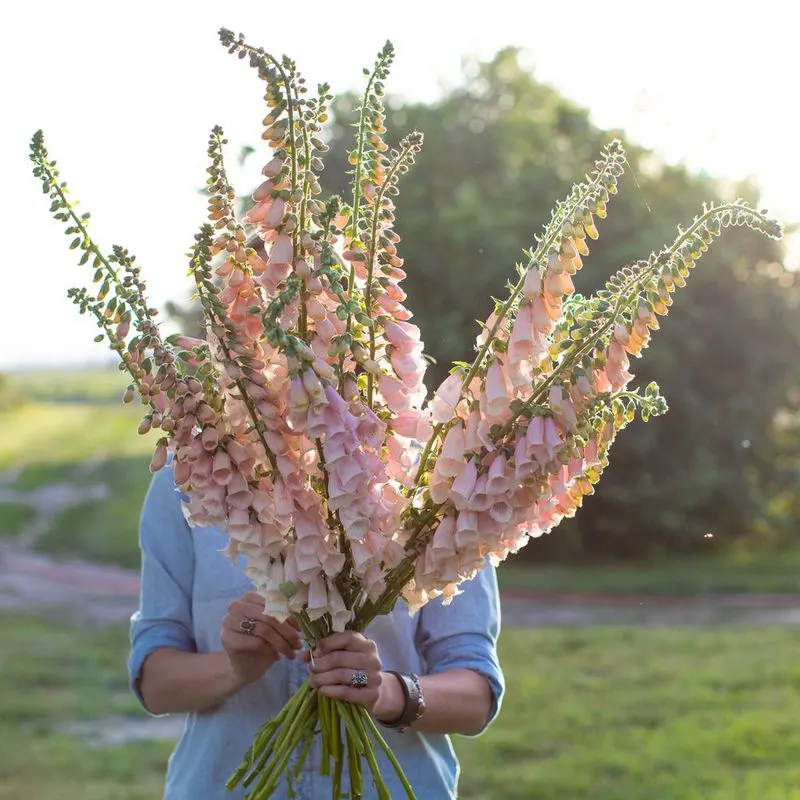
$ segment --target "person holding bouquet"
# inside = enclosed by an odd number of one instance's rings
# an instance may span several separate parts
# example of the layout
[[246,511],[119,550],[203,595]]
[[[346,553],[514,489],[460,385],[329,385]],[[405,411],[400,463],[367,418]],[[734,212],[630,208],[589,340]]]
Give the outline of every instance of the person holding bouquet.
[[[488,567],[462,586],[463,592],[446,607],[439,601],[430,601],[412,617],[400,602],[391,614],[378,617],[363,635],[353,632],[336,633],[320,641],[312,662],[296,627],[264,615],[264,600],[253,591],[241,567],[219,556],[228,536],[218,528],[189,528],[182,512],[171,466],[155,474],[141,516],[142,583],[140,606],[132,620],[129,666],[133,691],[151,715],[186,713],[186,721],[167,770],[165,797],[169,800],[244,798],[245,790],[226,791],[225,785],[266,717],[276,714],[307,677],[318,693],[365,706],[377,722],[420,799],[455,798],[460,768],[447,734],[477,735],[485,729],[499,710],[505,684],[495,648],[501,621],[494,568]],[[315,800],[329,793],[329,780],[319,774],[320,744],[316,742],[292,784],[297,800]],[[392,797],[404,796],[389,763],[380,765]],[[364,799],[377,796],[365,780]],[[275,798],[289,797],[287,784]]]
[[95,286],[68,292],[81,313],[91,316],[132,380],[122,400],[140,399],[146,412],[138,431],[161,430],[150,466],[154,477],[141,519],[142,585],[140,609],[132,620],[131,682],[150,713],[187,713],[186,724],[168,768],[166,798],[231,798],[434,799],[455,797],[459,768],[447,734],[478,734],[497,714],[504,688],[495,647],[501,623],[494,566],[577,512],[601,477],[617,434],[639,415],[645,421],[668,410],[655,382],[640,391],[631,386],[630,357],[640,357],[696,263],[725,228],[743,225],[776,239],[782,226],[740,200],[706,205],[667,247],[610,275],[603,288],[587,297],[573,283],[627,163],[623,144],[614,139],[554,212],[479,331],[473,362],[457,362],[430,398],[424,380],[428,357],[401,284],[406,274],[398,248],[394,199],[424,140],[415,130],[392,147],[385,139],[384,85],[394,53],[388,41],[370,72],[357,116],[355,148],[349,153],[352,195],[322,197],[320,181],[327,146],[321,135],[333,98],[326,83],[312,96],[293,59],[275,57],[222,28],[219,41],[257,70],[265,85],[267,162],[244,217],[224,164],[225,133],[216,125],[208,138],[208,217],[195,237],[188,265],[205,318],[206,338],[161,335],[136,258],[118,244],[106,256],[88,233],[88,213],[79,214],[38,131],[31,140],[34,173],[83,264],[92,264]]

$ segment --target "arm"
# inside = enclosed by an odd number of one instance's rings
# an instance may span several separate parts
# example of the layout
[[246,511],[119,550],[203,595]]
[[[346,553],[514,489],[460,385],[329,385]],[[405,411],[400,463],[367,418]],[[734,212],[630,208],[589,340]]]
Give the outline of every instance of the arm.
[[[489,683],[481,674],[470,669],[454,668],[440,674],[420,676],[420,684],[426,705],[426,711],[420,719],[411,725],[412,730],[431,733],[473,735],[480,732],[486,725],[491,713],[494,700]],[[390,723],[399,719],[404,710],[405,698],[398,679],[394,674],[384,672],[381,687],[381,696],[373,711],[373,715],[382,722]]]
[[[131,688],[147,712],[160,714],[176,711],[201,710],[184,701],[175,709],[165,699],[174,691],[184,691],[170,675],[175,674],[178,662],[185,668],[188,663],[205,665],[208,659],[197,654],[194,638],[191,601],[194,570],[194,550],[190,529],[183,517],[173,479],[172,468],[166,467],[154,475],[145,498],[139,525],[139,539],[141,554],[141,583],[139,609],[132,617],[130,630],[131,648],[128,663]],[[188,668],[187,692],[191,694],[193,668]]]
[[[212,708],[225,700],[245,685],[257,679],[283,655],[294,657],[294,648],[301,646],[296,631],[263,615],[264,601],[252,593],[230,604],[221,635],[223,652],[197,654],[192,633],[191,595],[194,576],[194,553],[190,530],[184,519],[174,487],[171,468],[165,468],[154,476],[145,501],[140,524],[140,543],[142,554],[142,579],[139,611],[132,617],[129,668],[132,688],[145,709],[152,714],[198,712]],[[244,617],[257,618],[252,634],[245,634],[239,626]]]
[[[302,644],[296,628],[291,621],[282,623],[263,614],[264,600],[255,593],[247,593],[243,598],[233,601],[223,622],[221,637],[222,651],[204,654],[188,653],[168,648],[159,649],[151,653],[144,662],[140,684],[141,692],[147,707],[153,713],[197,712],[209,709],[221,703],[246,685],[258,679],[283,656],[292,659]],[[245,618],[251,621],[250,632],[246,633],[240,625]]]
[[430,602],[421,608],[416,643],[427,672],[420,680],[427,707],[425,715],[411,727],[420,731],[457,733],[476,736],[485,729],[498,713],[504,690],[504,680],[497,653],[497,641],[502,621],[495,569],[488,565],[471,580],[460,584],[462,592],[447,606],[439,599]]
[[185,652],[170,648],[159,648],[148,655],[144,661],[139,684],[140,696],[147,711],[155,715],[173,713],[199,712],[215,707],[239,690],[243,684],[233,671],[229,657],[225,651],[201,654]]

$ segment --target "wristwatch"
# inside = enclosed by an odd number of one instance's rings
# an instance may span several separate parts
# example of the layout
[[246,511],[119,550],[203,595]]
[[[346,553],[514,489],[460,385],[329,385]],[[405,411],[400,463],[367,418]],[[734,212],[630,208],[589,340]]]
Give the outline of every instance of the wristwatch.
[[384,727],[403,732],[407,731],[411,725],[423,715],[426,709],[425,702],[420,683],[419,677],[413,673],[404,673],[393,671],[387,671],[388,674],[395,675],[399,681],[405,697],[405,706],[401,715],[397,720],[390,722],[380,722]]

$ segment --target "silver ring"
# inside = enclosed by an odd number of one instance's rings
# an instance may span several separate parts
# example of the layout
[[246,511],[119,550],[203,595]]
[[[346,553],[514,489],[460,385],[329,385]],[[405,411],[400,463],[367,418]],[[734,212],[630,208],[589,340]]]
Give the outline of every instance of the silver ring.
[[254,618],[248,617],[244,617],[241,621],[239,625],[239,630],[244,634],[249,636],[253,636],[255,631],[257,619],[256,621]]
[[353,688],[361,689],[367,687],[369,683],[369,679],[366,673],[362,671],[356,671],[353,675],[350,681],[349,685]]

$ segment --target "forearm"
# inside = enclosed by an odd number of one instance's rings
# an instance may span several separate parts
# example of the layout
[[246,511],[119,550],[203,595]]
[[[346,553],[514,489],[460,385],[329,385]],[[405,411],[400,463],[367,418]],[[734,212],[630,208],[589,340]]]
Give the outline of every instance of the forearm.
[[[476,734],[486,723],[491,711],[493,699],[491,689],[486,679],[474,670],[460,668],[433,675],[420,676],[420,684],[425,699],[426,709],[424,715],[410,727],[415,730],[431,733]],[[375,715],[379,720],[390,722],[399,718],[405,705],[405,698],[397,678],[390,674],[384,674],[387,689],[385,699],[375,710]]]
[[140,681],[140,691],[146,707],[152,714],[199,712],[212,708],[232,696],[242,685],[234,673],[228,656],[224,651],[202,654],[184,652],[170,648],[159,648],[149,655],[143,665]]

